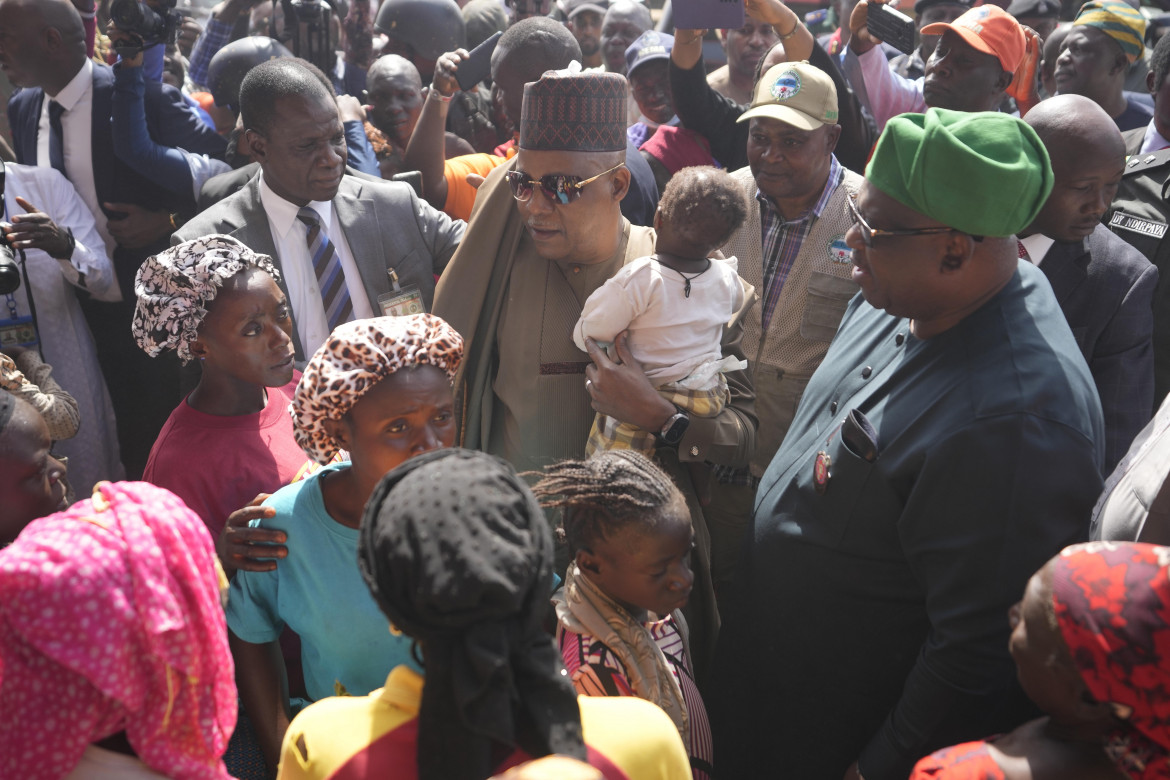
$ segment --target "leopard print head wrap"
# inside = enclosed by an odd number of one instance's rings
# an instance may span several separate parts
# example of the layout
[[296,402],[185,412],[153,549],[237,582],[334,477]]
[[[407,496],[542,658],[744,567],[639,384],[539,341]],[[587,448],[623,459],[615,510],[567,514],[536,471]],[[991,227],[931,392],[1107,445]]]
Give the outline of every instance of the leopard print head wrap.
[[441,318],[427,313],[401,317],[382,317],[360,320],[339,325],[311,358],[303,373],[290,406],[296,441],[311,458],[321,465],[328,464],[339,449],[337,442],[326,432],[326,419],[340,420],[362,396],[380,381],[401,369],[422,365],[431,365],[443,370],[452,381],[463,356],[463,337]]
[[255,267],[266,272],[279,284],[280,274],[269,256],[256,253],[235,238],[223,235],[212,235],[179,244],[147,259],[138,270],[134,286],[137,302],[132,325],[132,334],[141,348],[153,358],[168,349],[174,349],[184,364],[191,360],[190,344],[198,337],[198,330],[208,312],[208,308],[225,281],[248,268]]

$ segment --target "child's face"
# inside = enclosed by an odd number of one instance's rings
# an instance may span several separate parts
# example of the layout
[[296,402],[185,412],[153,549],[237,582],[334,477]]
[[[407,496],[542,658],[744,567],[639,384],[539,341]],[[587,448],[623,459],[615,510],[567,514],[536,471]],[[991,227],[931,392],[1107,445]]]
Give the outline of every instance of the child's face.
[[690,557],[694,544],[694,536],[689,516],[684,511],[672,512],[651,530],[629,526],[610,537],[597,540],[590,551],[578,551],[577,562],[595,584],[611,597],[632,611],[648,610],[661,617],[686,605],[693,585]]

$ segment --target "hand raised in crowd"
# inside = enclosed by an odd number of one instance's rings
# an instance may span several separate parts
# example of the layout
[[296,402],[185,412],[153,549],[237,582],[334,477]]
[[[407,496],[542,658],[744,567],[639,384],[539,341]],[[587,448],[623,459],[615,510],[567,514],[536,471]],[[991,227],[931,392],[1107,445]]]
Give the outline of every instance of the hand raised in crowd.
[[73,253],[75,242],[70,232],[57,226],[51,218],[37,207],[18,195],[15,201],[28,213],[13,216],[11,224],[3,226],[3,232],[10,245],[16,249],[41,249],[52,257],[59,259],[69,259]]
[[338,95],[337,102],[340,118],[342,122],[355,121],[366,121],[367,109],[358,98],[351,95]]
[[124,215],[120,218],[110,218],[107,229],[120,246],[130,249],[145,247],[170,234],[174,229],[170,214],[165,211],[151,211],[135,204],[107,202],[102,205],[108,212]]
[[587,351],[594,365],[586,367],[586,387],[592,399],[592,407],[595,411],[645,430],[659,431],[670,417],[677,412],[676,407],[660,395],[654,388],[628,348],[628,331],[623,331],[615,338],[616,362],[591,338],[585,337]]
[[456,77],[460,63],[470,58],[467,50],[461,48],[451,52],[446,53],[440,56],[436,63],[431,89],[436,90],[440,96],[449,97],[461,90]]
[[250,527],[249,523],[253,520],[275,517],[275,508],[261,505],[271,494],[261,493],[246,506],[233,512],[228,518],[215,544],[217,554],[226,573],[230,577],[238,570],[261,572],[276,570],[278,559],[284,559],[288,554],[286,533],[277,530]]
[[854,8],[849,20],[849,26],[851,34],[849,45],[857,55],[864,54],[882,42],[867,30],[868,19],[868,6],[871,2],[875,4],[883,4],[884,0],[860,0]]
[[1044,43],[1037,32],[1026,25],[1020,25],[1026,37],[1026,46],[1024,56],[1007,91],[1016,101],[1020,116],[1024,117],[1030,109],[1040,102],[1040,97],[1037,90],[1041,56]]
[[202,33],[203,29],[202,25],[191,16],[184,16],[182,22],[179,27],[176,42],[179,51],[184,57],[189,58],[193,49],[194,45]]

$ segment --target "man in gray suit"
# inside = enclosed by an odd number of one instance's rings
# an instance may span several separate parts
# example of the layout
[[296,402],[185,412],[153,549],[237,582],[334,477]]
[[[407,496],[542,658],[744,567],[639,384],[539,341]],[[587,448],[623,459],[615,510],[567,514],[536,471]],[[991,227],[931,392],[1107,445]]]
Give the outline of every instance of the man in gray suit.
[[1038,133],[1050,156],[1054,177],[1053,192],[1032,224],[1020,234],[1022,252],[1045,273],[1094,378],[1103,409],[1105,425],[1105,475],[1111,472],[1153,413],[1154,398],[1152,301],[1159,271],[1135,249],[1109,231],[1100,221],[1116,192],[1125,164],[1124,142],[1112,119],[1094,102],[1078,95],[1062,95],[1044,101],[1027,113],[1025,120]]
[[334,327],[342,322],[382,314],[379,297],[396,291],[388,272],[393,271],[401,288],[417,287],[420,303],[430,309],[437,274],[442,272],[462,238],[465,225],[429,207],[407,184],[365,181],[345,174],[345,139],[336,103],[305,63],[287,58],[268,61],[251,70],[240,87],[241,114],[249,143],[260,164],[260,171],[244,188],[200,214],[173,235],[173,244],[211,234],[228,234],[276,260],[282,271],[281,284],[293,311],[297,357],[303,361],[321,345]]

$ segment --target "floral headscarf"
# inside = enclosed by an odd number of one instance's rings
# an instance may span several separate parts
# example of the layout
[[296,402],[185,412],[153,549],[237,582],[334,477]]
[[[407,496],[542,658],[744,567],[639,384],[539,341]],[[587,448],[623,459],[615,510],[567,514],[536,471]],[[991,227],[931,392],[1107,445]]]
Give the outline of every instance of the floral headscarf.
[[124,730],[133,749],[148,767],[180,780],[229,780],[221,758],[236,724],[236,688],[220,593],[226,583],[214,553],[212,541],[202,521],[171,492],[145,483],[98,483],[91,498],[67,510],[33,521],[0,555],[0,731],[6,738],[0,754],[0,777],[35,780],[66,777],[89,744]]
[[1170,579],[1166,568],[1170,561],[1170,548],[1138,543],[1095,542],[1068,547],[1053,564],[1053,598],[1057,623],[1074,662],[1092,695],[1099,701],[1113,703],[1115,713],[1126,725],[1107,736],[1105,751],[1125,776],[1138,780],[1170,777]]
[[326,431],[325,420],[339,420],[378,382],[401,369],[426,364],[442,369],[452,381],[463,356],[463,338],[441,318],[428,314],[418,314],[402,317],[381,317],[354,321],[339,325],[313,356],[304,370],[290,407],[297,442],[313,460],[322,465],[328,465],[340,447]]
[[280,274],[270,256],[256,253],[235,238],[223,235],[212,235],[179,244],[147,259],[138,270],[134,286],[137,303],[132,325],[132,333],[140,347],[154,358],[167,349],[174,349],[184,364],[192,359],[188,345],[198,337],[198,329],[207,313],[207,308],[214,299],[225,281],[250,267],[260,268],[280,283]]

